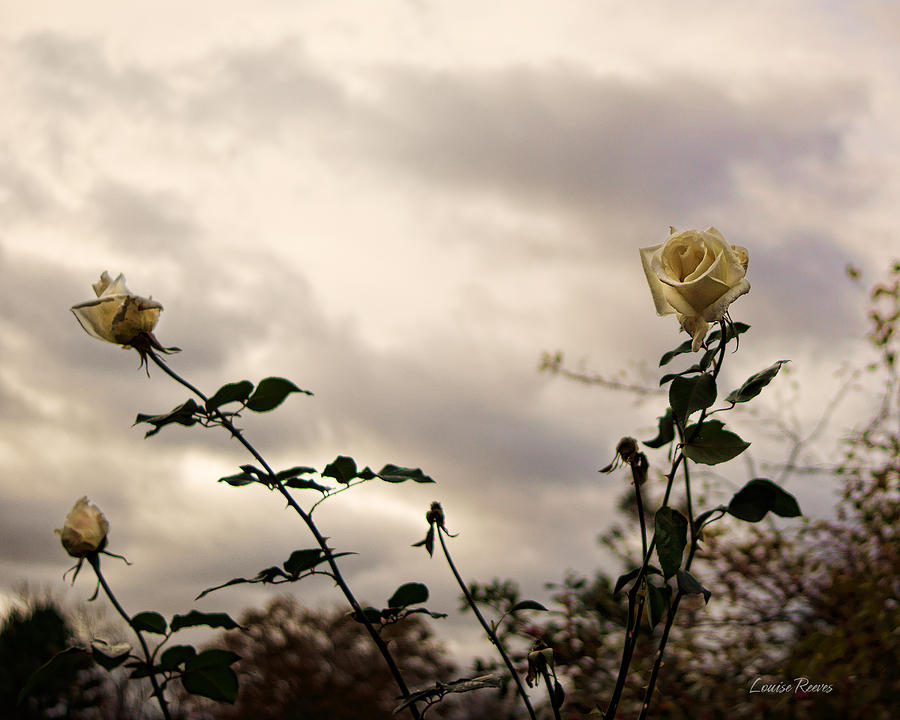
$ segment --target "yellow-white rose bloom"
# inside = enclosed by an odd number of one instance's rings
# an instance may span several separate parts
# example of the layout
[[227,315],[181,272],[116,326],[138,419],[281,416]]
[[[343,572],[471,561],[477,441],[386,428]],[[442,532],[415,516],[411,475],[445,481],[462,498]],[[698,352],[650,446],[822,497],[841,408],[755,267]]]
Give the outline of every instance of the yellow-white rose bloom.
[[102,549],[109,530],[109,523],[97,506],[89,503],[87,496],[79,499],[68,514],[62,528],[54,530],[56,534],[60,536],[62,545],[71,556],[80,558]]
[[731,303],[751,288],[745,277],[748,265],[748,253],[745,248],[727,244],[720,232],[711,226],[706,231],[692,230],[677,231],[671,227],[669,238],[661,245],[640,249],[641,259],[658,315],[676,314],[681,327],[692,336],[692,351],[699,350],[711,323],[722,319]]
[[93,337],[112,343],[129,346],[139,335],[152,332],[157,323],[163,305],[155,301],[135,295],[129,291],[125,284],[125,277],[120,273],[115,280],[111,280],[108,272],[104,271],[101,276],[99,282],[92,286],[97,298],[75,305],[71,309],[84,330]]

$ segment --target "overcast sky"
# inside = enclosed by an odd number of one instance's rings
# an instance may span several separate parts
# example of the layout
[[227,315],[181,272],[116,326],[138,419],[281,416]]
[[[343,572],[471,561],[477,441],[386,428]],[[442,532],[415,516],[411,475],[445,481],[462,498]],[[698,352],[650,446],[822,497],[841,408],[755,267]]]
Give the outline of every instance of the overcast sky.
[[[0,300],[0,592],[29,581],[84,600],[94,587],[83,577],[67,592],[60,576],[70,564],[53,533],[77,498],[87,493],[111,522],[110,548],[135,564],[103,563],[129,610],[187,611],[199,590],[280,562],[314,542],[280,499],[261,488],[229,488],[214,481],[249,459],[222,431],[170,428],[148,440],[131,424],[137,412],[165,412],[187,396],[158,371],[139,372],[136,353],[88,338],[67,308],[89,298],[101,271],[125,272],[131,291],[163,302],[158,338],[183,348],[170,365],[209,393],[228,381],[282,375],[316,395],[290,398],[275,414],[244,418],[247,435],[276,466],[323,465],[341,453],[377,468],[387,462],[424,468],[437,486],[367,485],[328,501],[316,514],[335,548],[361,552],[342,563],[361,599],[380,605],[402,581],[423,580],[432,590],[431,610],[454,611],[457,594],[443,565],[409,544],[423,537],[428,502],[443,501],[457,559],[467,578],[513,577],[536,599],[569,568],[588,573],[605,560],[594,538],[612,522],[624,477],[598,475],[622,434],[650,437],[664,405],[538,373],[541,352],[563,350],[573,367],[654,380],[658,356],[681,341],[674,319],[656,317],[636,249],[664,241],[669,227],[717,227],[729,241],[749,249],[751,292],[733,305],[732,316],[754,326],[723,373],[728,386],[779,359],[792,359],[792,374],[758,401],[769,412],[786,402],[810,430],[849,366],[864,362],[865,292],[844,278],[851,262],[872,282],[900,252],[895,228],[900,181],[900,5],[892,2],[696,2],[389,0],[346,2],[0,1]],[[232,611],[267,601],[273,588],[227,589],[202,600],[200,609]],[[785,456],[748,418],[735,420],[758,464]],[[808,512],[826,514],[834,498],[818,484],[797,480],[790,487]],[[329,583],[309,581],[292,589],[311,605],[339,600]],[[723,501],[749,478],[746,462],[721,467]],[[444,631],[444,640],[458,652],[467,636]],[[853,424],[849,409],[834,427],[834,437]]]

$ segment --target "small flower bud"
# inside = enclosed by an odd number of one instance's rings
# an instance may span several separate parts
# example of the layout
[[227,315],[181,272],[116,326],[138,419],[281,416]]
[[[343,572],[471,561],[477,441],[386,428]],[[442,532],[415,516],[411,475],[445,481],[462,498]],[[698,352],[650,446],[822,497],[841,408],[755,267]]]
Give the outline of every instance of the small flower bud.
[[428,525],[436,524],[443,529],[445,520],[442,508],[439,502],[434,501],[426,515],[426,521],[430,524]]
[[109,524],[103,514],[96,505],[90,504],[87,497],[82,497],[75,504],[67,516],[63,527],[54,531],[60,536],[62,545],[71,556],[81,558],[105,548]]

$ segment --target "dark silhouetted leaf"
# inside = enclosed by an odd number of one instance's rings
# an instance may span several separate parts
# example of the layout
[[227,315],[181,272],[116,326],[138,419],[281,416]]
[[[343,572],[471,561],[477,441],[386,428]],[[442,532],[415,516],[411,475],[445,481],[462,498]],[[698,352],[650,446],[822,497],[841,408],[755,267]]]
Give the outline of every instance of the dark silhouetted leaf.
[[671,587],[667,586],[659,587],[647,582],[649,618],[651,627],[655,627],[668,611],[671,595]]
[[242,473],[219,478],[218,482],[224,482],[232,486],[239,487],[260,481],[251,475],[242,472]]
[[[292,576],[296,576],[306,571],[310,570],[323,563],[327,562],[327,558],[325,554],[322,550],[318,549],[310,549],[294,551],[289,558],[284,564],[284,568],[287,573]],[[352,552],[343,552],[337,553],[331,552],[331,557],[336,558],[356,554]]]
[[169,648],[164,651],[160,658],[160,667],[165,670],[172,671],[176,670],[178,666],[184,663],[197,654],[194,647],[186,645],[177,645]]
[[180,424],[186,426],[190,426],[196,423],[197,419],[196,415],[202,411],[200,407],[194,400],[190,399],[168,413],[157,415],[138,414],[134,424],[145,423],[153,425],[154,429],[146,432],[144,437],[149,437],[156,434],[166,425],[174,423]]
[[751,444],[744,441],[737,435],[724,429],[724,424],[717,420],[707,420],[703,424],[698,433],[696,424],[689,427],[686,431],[685,436],[690,439],[683,448],[684,455],[691,460],[702,464],[713,465],[728,461],[743,452]]
[[671,383],[669,394],[669,402],[675,416],[683,427],[690,415],[699,410],[705,409],[714,404],[717,396],[717,391],[714,378],[709,374],[703,374],[692,378],[678,377]]
[[678,355],[691,352],[692,346],[692,340],[686,340],[676,348],[663,354],[658,365],[661,367],[667,364]]
[[676,578],[679,591],[685,594],[702,594],[707,604],[712,593],[707,589],[688,571],[683,569],[679,569],[676,574]]
[[240,627],[227,613],[205,613],[193,610],[185,615],[177,615],[173,616],[170,626],[173,633],[183,628],[188,627],[204,626],[212,628],[222,628],[226,630],[234,629]]
[[412,480],[417,483],[435,483],[433,479],[423,473],[421,469],[400,467],[392,464],[387,464],[377,473],[378,477],[387,482],[396,483],[400,483],[408,480]]
[[728,507],[728,513],[737,518],[749,522],[759,522],[770,510],[782,517],[796,517],[802,514],[795,498],[768,479],[757,478],[750,481],[733,497]]
[[166,621],[163,616],[156,612],[143,612],[132,617],[131,623],[134,628],[139,631],[161,634],[165,634],[167,627]]
[[547,611],[547,608],[538,602],[531,600],[524,600],[519,602],[518,602],[510,608],[508,612],[512,614],[522,610],[530,610]]
[[261,381],[245,404],[247,408],[256,412],[266,412],[278,407],[289,394],[296,392],[312,395],[309,391],[302,390],[289,380],[278,377],[270,377]]
[[744,382],[741,387],[733,391],[727,396],[726,401],[734,404],[746,402],[760,394],[763,388],[771,382],[778,373],[782,366],[788,362],[788,360],[780,360],[767,368],[753,375]]
[[211,413],[223,405],[232,402],[243,402],[248,398],[253,390],[253,384],[249,381],[245,380],[239,382],[231,383],[224,385],[206,401],[205,406],[207,411]]
[[91,653],[95,662],[108,671],[112,670],[128,660],[130,656],[131,645],[127,643],[110,644],[102,639],[96,639],[91,642]]
[[230,665],[241,658],[234,653],[226,650],[210,649],[202,652],[186,661],[185,670],[181,677],[182,683],[186,691],[192,694],[202,696],[221,702],[234,703],[238,690],[238,681],[237,676]]
[[324,477],[331,477],[343,484],[347,484],[357,477],[357,467],[354,459],[347,456],[339,456],[320,473]]
[[655,521],[656,551],[665,578],[671,577],[681,565],[682,557],[687,540],[688,521],[680,512],[670,507],[663,507],[656,512]]
[[659,448],[671,442],[675,436],[675,428],[674,419],[671,408],[667,408],[666,412],[663,416],[659,418],[658,429],[658,435],[653,439],[648,441],[644,441],[645,445],[652,448]]
[[412,582],[404,584],[398,588],[388,601],[389,608],[404,608],[409,606],[426,602],[429,596],[429,592],[426,586],[421,583]]

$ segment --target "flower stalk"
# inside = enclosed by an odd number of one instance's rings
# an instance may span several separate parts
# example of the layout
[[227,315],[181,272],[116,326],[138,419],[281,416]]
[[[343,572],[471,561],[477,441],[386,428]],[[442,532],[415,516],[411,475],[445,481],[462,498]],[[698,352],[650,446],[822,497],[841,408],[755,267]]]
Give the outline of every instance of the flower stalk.
[[445,530],[442,522],[436,522],[431,525],[437,528],[437,535],[446,560],[466,600],[491,642],[497,649],[516,685],[519,694],[531,720],[536,720],[535,712],[520,677],[509,656],[493,629],[481,613],[467,585],[463,580],[450,554],[444,538]]
[[[153,656],[141,632],[133,623],[131,618],[116,598],[100,569],[99,553],[95,552],[86,556],[86,559],[93,569],[104,592],[117,612],[133,630],[141,646],[147,665],[152,668]],[[148,674],[154,696],[156,697],[165,720],[171,720],[171,715],[162,688],[156,678],[157,673],[151,670]]]
[[[265,472],[270,486],[281,494],[292,509],[298,514],[313,536],[323,553],[330,568],[332,577],[351,606],[355,617],[360,619],[385,662],[404,699],[411,693],[387,645],[366,615],[361,605],[346,582],[326,541],[309,513],[299,505],[258,450],[245,438],[243,434],[225,414],[216,409],[210,413],[214,420],[236,438],[257,461]],[[153,350],[149,349],[145,355],[171,378],[194,393],[205,405],[209,399],[204,393],[170,368]],[[408,707],[415,720],[420,720],[421,716],[415,703],[411,703]]]

